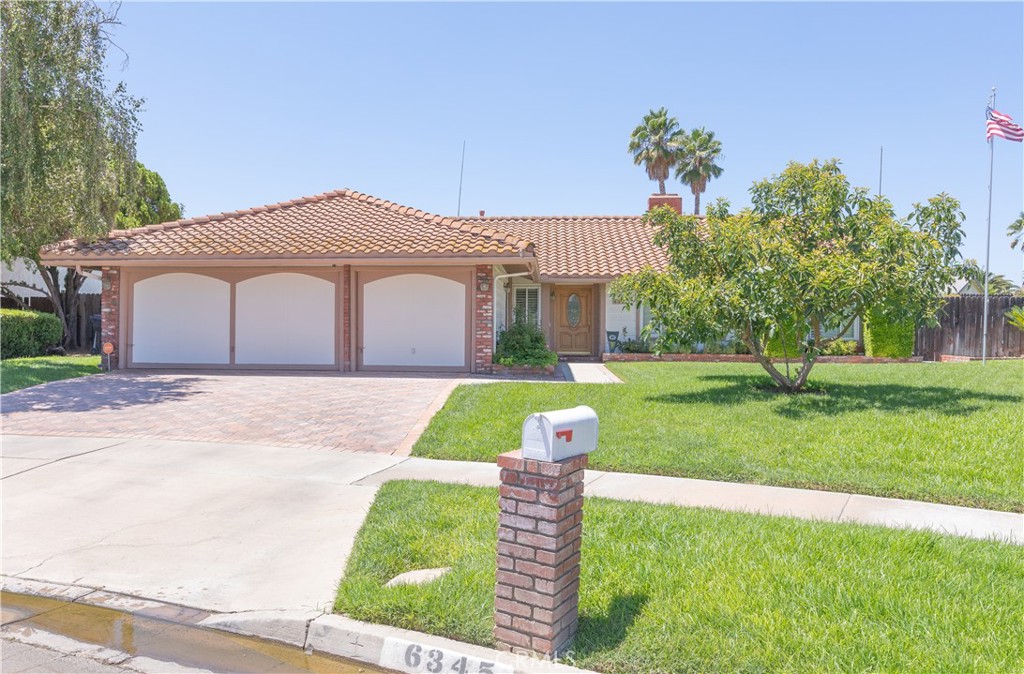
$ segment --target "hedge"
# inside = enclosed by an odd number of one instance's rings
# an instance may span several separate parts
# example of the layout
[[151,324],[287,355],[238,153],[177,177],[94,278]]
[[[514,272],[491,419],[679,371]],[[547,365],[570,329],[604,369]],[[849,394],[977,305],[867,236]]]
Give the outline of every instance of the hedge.
[[913,321],[890,321],[876,314],[869,312],[865,318],[864,327],[864,336],[865,354],[870,357],[908,358],[913,355],[915,339],[915,325]]
[[0,309],[0,358],[4,359],[22,357],[31,357],[45,355],[46,349],[59,344],[63,335],[63,324],[56,315],[32,311],[9,309]]

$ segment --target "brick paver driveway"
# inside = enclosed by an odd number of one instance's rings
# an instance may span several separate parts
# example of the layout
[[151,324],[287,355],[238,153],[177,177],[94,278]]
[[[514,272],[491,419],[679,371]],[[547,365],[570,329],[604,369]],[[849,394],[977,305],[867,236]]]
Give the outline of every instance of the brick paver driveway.
[[456,382],[451,378],[259,373],[172,373],[134,372],[104,374],[46,384],[3,395],[0,401],[4,434],[150,438],[228,442],[408,453],[412,439]]

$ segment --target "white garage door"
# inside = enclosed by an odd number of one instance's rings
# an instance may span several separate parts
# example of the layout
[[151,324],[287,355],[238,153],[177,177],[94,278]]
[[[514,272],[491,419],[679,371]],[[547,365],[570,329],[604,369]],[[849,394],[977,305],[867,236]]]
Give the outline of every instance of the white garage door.
[[188,273],[169,273],[141,280],[134,285],[134,298],[132,306],[132,363],[137,364],[157,363],[180,364],[229,364],[230,357],[230,286],[227,282],[207,276]]
[[322,278],[296,273],[274,273],[248,279],[236,284],[235,317],[236,323],[235,346],[235,360],[236,364],[291,365],[331,365],[335,363],[335,284]]
[[466,351],[466,286],[458,281],[429,274],[410,273],[391,276],[368,282],[363,286],[362,307],[361,363],[365,367],[468,367]]

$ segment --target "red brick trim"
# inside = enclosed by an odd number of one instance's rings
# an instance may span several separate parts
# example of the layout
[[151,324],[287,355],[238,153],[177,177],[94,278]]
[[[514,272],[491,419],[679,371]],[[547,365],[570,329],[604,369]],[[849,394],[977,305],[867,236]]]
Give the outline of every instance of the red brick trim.
[[527,365],[504,365],[496,363],[491,365],[491,373],[497,375],[518,375],[555,377],[556,365],[541,366]]
[[473,293],[474,300],[473,331],[473,364],[472,371],[479,373],[488,373],[492,372],[493,358],[494,321],[493,310],[493,267],[489,265],[476,265],[475,269]]
[[352,276],[351,265],[343,265],[342,272],[342,371],[349,372],[353,370],[351,359],[352,355],[351,341],[352,337],[351,333],[352,327],[351,297],[352,291]]
[[114,352],[109,357],[109,369],[118,369],[120,361],[119,345],[120,325],[120,298],[121,292],[120,269],[112,267],[102,267],[101,316],[101,339],[103,343],[109,342],[114,345]]
[[[728,362],[751,363],[757,362],[753,355],[747,354],[665,354],[657,355],[649,353],[602,353],[603,362]],[[816,359],[815,363],[854,364],[916,363],[923,362],[923,358],[918,356],[907,358],[890,358],[859,356],[821,356]],[[771,362],[785,362],[780,358],[773,358]],[[789,362],[801,362],[798,360],[793,360]]]
[[546,657],[556,657],[570,645],[578,625],[578,595],[580,572],[580,553],[583,513],[583,477],[588,458],[585,454],[558,462],[548,462],[523,459],[520,450],[498,456],[498,464],[501,469],[500,508],[498,533],[494,638],[502,649]]

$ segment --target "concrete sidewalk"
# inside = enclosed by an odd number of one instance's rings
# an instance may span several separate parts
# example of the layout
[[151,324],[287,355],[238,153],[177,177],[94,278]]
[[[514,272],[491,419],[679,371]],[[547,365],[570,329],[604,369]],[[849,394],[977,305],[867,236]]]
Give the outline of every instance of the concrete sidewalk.
[[[816,520],[930,530],[945,534],[982,539],[992,539],[1024,545],[1024,514],[979,509],[940,504],[844,493],[660,476],[587,470],[585,479],[586,495],[621,500],[715,509]],[[399,461],[393,466],[358,481],[358,485],[378,485],[393,479],[427,480],[492,487],[499,486],[499,470],[496,464],[426,459],[414,457]]]
[[[3,436],[2,569],[7,576],[89,586],[219,612],[283,609],[321,610],[330,602],[356,535],[381,483],[396,479],[433,480],[495,487],[499,483],[496,464],[422,459],[377,453],[170,440]],[[947,534],[1024,544],[1024,515],[848,494],[644,475],[587,471],[587,494],[591,496],[843,522],[927,529]]]

